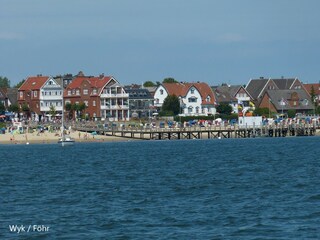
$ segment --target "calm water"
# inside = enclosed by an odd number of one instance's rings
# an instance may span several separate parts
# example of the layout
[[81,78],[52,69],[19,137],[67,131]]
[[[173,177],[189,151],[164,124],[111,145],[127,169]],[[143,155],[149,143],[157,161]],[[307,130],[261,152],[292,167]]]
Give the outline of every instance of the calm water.
[[[197,140],[125,142],[117,143],[76,144],[75,146],[62,148],[56,145],[0,145],[0,239],[10,239],[19,237],[23,239],[260,239],[320,239],[320,138],[316,137],[288,138]],[[9,226],[25,226],[25,232],[15,233]],[[39,231],[33,230],[33,225],[42,225],[50,228]]]

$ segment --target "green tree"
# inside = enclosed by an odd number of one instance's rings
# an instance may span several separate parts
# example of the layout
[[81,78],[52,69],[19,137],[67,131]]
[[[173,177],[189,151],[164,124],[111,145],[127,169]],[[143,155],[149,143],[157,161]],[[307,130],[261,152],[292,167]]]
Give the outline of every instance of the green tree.
[[310,94],[312,102],[313,103],[315,108],[316,108],[318,104],[317,103],[316,95],[315,90],[313,85],[312,84]]
[[69,120],[72,116],[71,117],[72,111],[72,104],[69,102],[68,101],[65,105],[65,110],[66,110],[68,114],[68,118]]
[[290,118],[294,118],[296,114],[296,110],[294,109],[289,109],[287,113],[289,119]]
[[157,85],[153,82],[151,81],[147,81],[145,82],[144,82],[143,86],[146,87],[153,87]]
[[24,79],[15,85],[14,84],[14,88],[20,88],[25,81]]
[[175,115],[179,114],[180,110],[180,103],[179,98],[175,95],[168,95],[165,99],[163,104],[162,107],[162,112],[166,113],[171,112]]
[[0,104],[0,114],[4,114],[5,110],[6,110],[5,106],[1,101]]
[[165,78],[163,81],[163,83],[177,83],[179,82],[174,79],[175,78],[167,77],[169,78]]
[[55,106],[51,105],[50,107],[49,114],[50,112],[50,116],[51,114],[53,118],[54,117],[56,116],[56,110]]
[[230,115],[232,111],[232,106],[231,106],[227,103],[220,103],[217,107],[216,109],[219,114]]
[[75,113],[74,117],[77,118],[78,116],[78,114],[80,109],[80,105],[76,103],[74,103],[73,105],[72,103],[71,110]]
[[253,112],[254,115],[259,116],[268,116],[269,114],[269,108],[265,107],[266,108],[256,108]]
[[79,111],[82,117],[85,118],[85,111],[87,107],[85,103],[80,103],[79,106]]
[[27,103],[24,103],[21,107],[22,112],[24,113],[26,117],[29,117],[30,115],[30,109]]
[[10,80],[6,77],[4,77],[0,76],[0,88],[10,88]]
[[13,104],[8,107],[8,111],[14,112],[17,113],[19,112],[19,108],[18,104]]

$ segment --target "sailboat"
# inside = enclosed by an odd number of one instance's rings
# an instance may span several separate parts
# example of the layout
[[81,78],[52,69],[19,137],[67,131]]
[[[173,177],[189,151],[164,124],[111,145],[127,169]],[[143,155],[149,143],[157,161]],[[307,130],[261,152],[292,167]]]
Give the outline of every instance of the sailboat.
[[61,125],[61,138],[59,138],[58,143],[59,144],[63,145],[61,146],[69,145],[73,145],[75,141],[76,140],[69,135],[67,135],[65,134],[64,123],[64,109],[63,92],[63,86],[62,88],[62,116],[61,120],[62,118]]

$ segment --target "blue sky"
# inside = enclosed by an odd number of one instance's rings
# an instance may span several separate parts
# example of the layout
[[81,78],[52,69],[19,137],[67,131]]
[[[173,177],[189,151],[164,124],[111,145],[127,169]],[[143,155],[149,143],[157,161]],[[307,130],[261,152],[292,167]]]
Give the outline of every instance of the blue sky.
[[166,77],[172,77],[179,81],[204,81],[211,85],[217,85],[222,83],[237,84],[246,84],[250,78],[265,77],[297,77],[305,83],[320,82],[319,66],[320,48],[320,0],[265,0],[168,0],[155,1],[149,0],[27,0],[0,0],[1,5],[0,12],[0,76],[7,76],[14,84],[25,78],[36,74],[53,75],[69,73],[76,74],[81,70],[87,75],[113,75],[121,84],[140,83],[147,81],[161,81]]

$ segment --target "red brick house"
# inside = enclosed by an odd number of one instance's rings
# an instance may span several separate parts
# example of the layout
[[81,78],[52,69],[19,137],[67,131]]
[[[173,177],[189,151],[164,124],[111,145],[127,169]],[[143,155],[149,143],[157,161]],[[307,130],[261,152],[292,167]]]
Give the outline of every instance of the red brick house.
[[124,120],[128,118],[129,114],[128,94],[126,94],[123,88],[115,78],[111,76],[107,76],[101,75],[98,77],[88,76],[84,76],[78,75],[66,88],[64,92],[64,106],[66,103],[75,104],[79,104],[84,103],[86,106],[85,113],[86,117],[91,118],[113,118],[114,121],[120,120]]
[[24,104],[28,106],[30,111],[27,114],[34,119],[41,120],[42,117],[51,117],[49,115],[50,109],[54,108],[57,114],[62,114],[62,88],[59,82],[51,77],[47,76],[37,75],[39,76],[28,77],[26,80],[18,90],[18,104],[21,109]]

